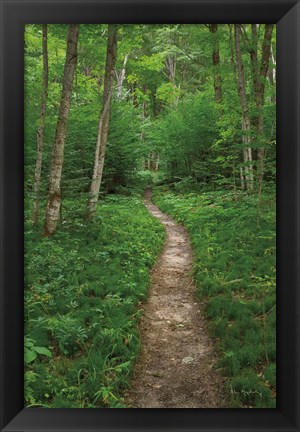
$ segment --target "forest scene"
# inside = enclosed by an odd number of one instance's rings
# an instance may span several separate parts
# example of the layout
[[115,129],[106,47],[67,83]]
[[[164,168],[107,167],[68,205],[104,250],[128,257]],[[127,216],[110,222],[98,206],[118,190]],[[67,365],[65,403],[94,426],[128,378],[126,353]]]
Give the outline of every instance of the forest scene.
[[29,24],[24,27],[24,174],[25,201],[24,386],[25,407],[64,408],[276,408],[276,29],[273,24]]

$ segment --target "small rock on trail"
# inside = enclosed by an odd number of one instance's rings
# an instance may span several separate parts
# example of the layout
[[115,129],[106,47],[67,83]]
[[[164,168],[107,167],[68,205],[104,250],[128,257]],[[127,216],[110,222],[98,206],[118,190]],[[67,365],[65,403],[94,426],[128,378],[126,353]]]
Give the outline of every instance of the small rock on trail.
[[167,238],[164,249],[151,273],[151,287],[148,301],[143,305],[144,313],[140,324],[142,352],[136,365],[131,389],[125,394],[125,405],[136,408],[226,408],[225,392],[223,379],[214,367],[216,362],[213,343],[207,332],[207,325],[202,313],[200,304],[195,301],[195,286],[190,274],[193,262],[192,251],[186,230],[167,215],[161,212],[151,201],[152,191],[146,189],[145,198],[145,204],[151,214],[158,218],[166,228]]

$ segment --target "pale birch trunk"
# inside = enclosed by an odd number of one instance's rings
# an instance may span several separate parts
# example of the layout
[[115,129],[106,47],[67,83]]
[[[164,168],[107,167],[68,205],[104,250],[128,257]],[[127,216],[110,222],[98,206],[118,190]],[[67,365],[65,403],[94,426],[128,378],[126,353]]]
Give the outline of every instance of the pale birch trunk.
[[240,45],[241,31],[241,24],[234,24],[235,34],[235,38],[236,60],[237,64],[238,84],[238,91],[240,100],[240,104],[242,113],[242,130],[243,132],[242,139],[244,150],[243,148],[243,153],[245,165],[245,175],[246,185],[248,190],[253,190],[253,169],[252,158],[251,139],[250,134],[251,128],[248,104],[245,87],[245,83],[243,65]]
[[[276,61],[274,57],[273,49],[272,48],[272,43],[271,46],[271,50],[270,57],[272,61],[272,67],[269,67],[268,74],[268,78],[271,85],[271,86],[275,88],[276,82]],[[270,99],[271,101],[271,103],[276,104],[276,93],[275,96],[273,94]]]
[[168,56],[165,61],[165,63],[168,75],[169,81],[175,85],[176,86],[175,82],[176,70],[176,59],[170,56]]
[[[168,56],[165,61],[165,63],[168,75],[169,81],[173,86],[175,90],[177,87],[175,80],[176,74],[176,68],[177,64],[176,59],[170,56]],[[174,106],[174,107],[178,105],[179,97],[178,95],[175,100],[172,102],[172,106]]]
[[74,75],[77,62],[77,48],[79,32],[79,24],[71,24],[69,28],[67,39],[66,62],[65,61],[62,93],[56,130],[55,140],[52,151],[52,159],[50,173],[49,193],[46,212],[46,216],[43,231],[43,236],[50,236],[54,234],[57,226],[61,204],[61,179],[64,155],[64,148],[67,131],[68,118],[70,109]]
[[47,24],[42,24],[42,45],[43,67],[43,80],[42,99],[41,103],[40,112],[39,126],[37,130],[37,156],[35,169],[34,192],[34,206],[32,220],[34,226],[38,225],[39,218],[40,200],[41,171],[42,167],[43,153],[43,144],[45,121],[46,110],[46,106],[48,91],[48,46],[47,48],[48,40],[48,29]]
[[122,95],[123,83],[125,78],[126,70],[126,66],[128,59],[128,54],[126,54],[123,62],[123,66],[121,72],[119,73],[116,72],[117,84],[117,95],[118,99],[121,99]]
[[105,75],[104,84],[103,107],[100,114],[96,147],[93,176],[90,189],[90,195],[87,215],[88,219],[92,219],[95,215],[102,179],[104,163],[109,125],[111,102],[113,90],[113,81],[117,49],[117,25],[113,24],[108,24],[108,34],[107,45]]

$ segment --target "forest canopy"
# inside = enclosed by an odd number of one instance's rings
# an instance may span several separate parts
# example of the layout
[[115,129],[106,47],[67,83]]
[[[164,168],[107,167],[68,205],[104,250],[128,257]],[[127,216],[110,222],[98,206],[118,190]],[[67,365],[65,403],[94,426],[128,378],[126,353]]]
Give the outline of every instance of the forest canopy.
[[[276,56],[275,29],[273,25],[121,25],[116,29],[115,64],[111,73],[113,90],[103,177],[100,193],[114,192],[123,187],[137,186],[147,171],[159,170],[161,179],[176,180],[187,178],[205,187],[221,187],[238,190],[260,190],[264,178],[267,187],[274,184],[276,131],[275,124],[275,60]],[[47,45],[42,56],[43,28],[37,25],[27,25],[25,35],[25,89],[26,191],[41,198],[46,196],[49,189],[49,178],[53,143],[54,143],[62,91],[66,51],[67,25],[48,25],[45,37]],[[77,64],[71,80],[70,112],[67,119],[66,148],[60,184],[61,196],[80,196],[89,192],[93,175],[95,150],[97,140],[99,116],[103,106],[108,25],[81,25],[77,43]],[[36,137],[42,135],[43,146],[40,185],[35,193]]]

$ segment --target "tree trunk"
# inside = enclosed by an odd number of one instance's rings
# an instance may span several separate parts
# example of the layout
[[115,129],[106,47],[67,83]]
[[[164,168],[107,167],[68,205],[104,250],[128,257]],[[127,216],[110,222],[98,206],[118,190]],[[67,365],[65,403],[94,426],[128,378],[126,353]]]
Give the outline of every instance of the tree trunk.
[[212,58],[213,62],[214,78],[214,84],[215,98],[216,102],[221,103],[222,101],[222,82],[220,72],[220,62],[219,47],[219,43],[217,34],[218,30],[218,25],[216,24],[209,24],[209,29],[213,36],[213,49]]
[[242,113],[242,129],[243,133],[242,138],[244,148],[243,153],[245,165],[245,175],[246,185],[248,190],[253,190],[253,175],[252,154],[252,150],[250,146],[251,139],[250,135],[251,127],[249,113],[248,104],[245,87],[244,71],[242,59],[240,43],[241,31],[241,24],[234,24],[235,33],[235,37],[236,59],[238,78],[238,91],[240,100],[240,104]]
[[257,113],[254,119],[254,125],[256,129],[259,146],[258,150],[257,179],[258,192],[261,193],[264,171],[265,149],[263,145],[264,141],[264,120],[263,113],[265,89],[265,80],[267,76],[269,67],[269,63],[271,52],[271,43],[272,33],[274,25],[269,23],[265,25],[264,39],[262,45],[262,50],[260,66],[259,67],[257,48],[257,31],[256,24],[252,24],[252,45],[250,50],[250,54],[252,67],[253,84],[254,88],[255,102]]
[[243,169],[241,166],[240,169],[240,177],[241,185],[241,189],[243,192],[245,188],[244,179]]
[[61,205],[61,178],[64,155],[64,146],[67,133],[67,125],[71,102],[72,90],[74,77],[77,61],[77,48],[79,32],[79,24],[71,24],[69,28],[67,40],[66,60],[64,69],[63,86],[56,131],[55,140],[52,151],[52,159],[50,173],[49,194],[46,212],[46,217],[43,229],[43,235],[48,236],[53,235],[56,229]]
[[122,69],[120,73],[117,73],[116,71],[117,83],[117,97],[120,99],[122,96],[122,92],[123,84],[125,77],[126,70],[126,66],[128,59],[128,54],[126,54],[124,60]]
[[[276,61],[274,57],[272,46],[272,43],[271,46],[270,58],[272,61],[272,67],[269,67],[268,74],[268,78],[271,85],[275,90],[276,80],[276,67],[273,66],[276,65]],[[271,95],[270,101],[272,102],[270,103],[276,104],[276,93],[275,95]]]
[[131,90],[132,100],[133,105],[135,108],[139,108],[137,107],[139,106],[136,92],[136,84],[134,81],[131,86]]
[[[175,90],[177,87],[175,80],[176,74],[176,69],[177,65],[176,58],[174,58],[170,55],[166,58],[165,63],[169,80],[173,86]],[[175,100],[170,104],[175,107],[178,105],[179,97],[178,95]]]
[[47,48],[48,40],[48,31],[47,24],[42,24],[42,38],[43,72],[43,81],[42,98],[40,110],[40,117],[39,126],[37,130],[37,156],[35,170],[34,193],[34,206],[32,220],[34,226],[38,225],[39,218],[40,198],[39,193],[40,195],[41,174],[43,154],[43,141],[45,121],[46,107],[47,98],[48,92],[48,46]]
[[156,163],[155,170],[158,171],[159,170],[160,160],[160,156],[161,155],[157,154],[156,159]]
[[174,84],[174,86],[176,86],[175,84],[176,68],[176,59],[169,55],[166,59],[165,62],[166,67],[168,75],[169,81]]
[[98,130],[98,134],[95,154],[94,169],[92,181],[90,189],[90,197],[88,207],[88,213],[87,215],[88,219],[92,219],[95,214],[101,185],[107,140],[110,115],[111,103],[113,88],[113,81],[117,50],[117,25],[113,24],[108,24],[108,34],[107,45],[106,62],[104,84],[103,107],[100,114]]
[[[265,80],[268,72],[271,49],[271,43],[272,33],[274,25],[272,24],[266,24],[265,29],[264,38],[262,46],[262,52],[260,69],[259,78],[259,91],[256,97],[256,106],[259,112],[258,119],[258,126],[257,131],[259,140],[263,145],[263,135],[264,123],[263,110],[265,98]],[[265,154],[266,151],[264,145],[258,149],[258,162],[257,171],[258,189],[258,193],[261,194],[263,181],[264,172],[264,168]]]
[[230,59],[233,71],[234,78],[234,82],[236,85],[236,87],[238,87],[237,78],[237,67],[234,54],[235,50],[235,44],[233,40],[233,27],[230,23],[229,26],[229,36],[230,54]]
[[259,77],[258,58],[257,49],[258,45],[257,28],[257,24],[251,24],[252,38],[251,44],[250,53],[252,72],[253,82],[254,86],[254,90],[255,98],[259,92],[260,83],[259,82]]

